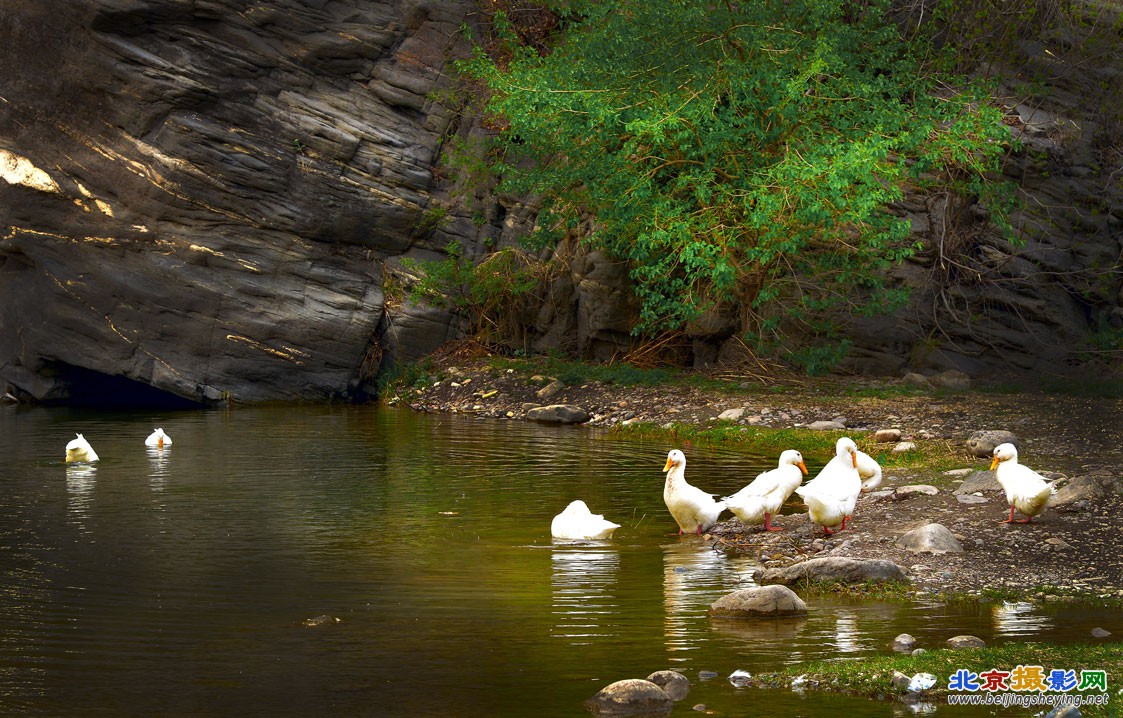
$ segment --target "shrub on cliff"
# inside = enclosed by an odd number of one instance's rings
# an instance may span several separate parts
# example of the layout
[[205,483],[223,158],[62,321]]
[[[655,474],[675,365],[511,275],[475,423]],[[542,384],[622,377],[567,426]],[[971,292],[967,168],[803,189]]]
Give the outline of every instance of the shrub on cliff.
[[464,68],[488,85],[501,150],[492,169],[503,179],[499,190],[534,195],[544,202],[537,242],[549,243],[584,216],[594,215],[596,229],[585,241],[627,261],[641,307],[638,333],[680,327],[713,309],[741,316],[745,336],[760,346],[794,334],[830,341],[839,312],[873,312],[899,305],[905,295],[886,278],[894,265],[918,250],[907,219],[889,210],[908,188],[933,183],[988,204],[992,202],[994,174],[1008,138],[999,110],[988,105],[985,88],[933,70],[933,47],[919,35],[908,37],[892,20],[888,1],[772,0],[744,3],[679,0],[659,2],[550,2],[566,22],[564,38],[549,52],[522,44],[512,31],[502,54],[479,52]]

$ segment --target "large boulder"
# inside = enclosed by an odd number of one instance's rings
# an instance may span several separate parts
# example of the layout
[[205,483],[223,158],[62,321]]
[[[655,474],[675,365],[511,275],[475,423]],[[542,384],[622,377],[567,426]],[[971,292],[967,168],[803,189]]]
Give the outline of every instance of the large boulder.
[[572,405],[557,404],[531,408],[526,413],[526,419],[542,423],[565,424],[583,423],[589,420],[590,414],[582,408]]
[[903,582],[908,580],[902,568],[891,561],[883,559],[859,559],[843,557],[824,557],[811,559],[785,567],[758,570],[753,574],[756,582],[763,585],[774,584],[790,585],[808,581],[835,581],[851,583],[894,581]]

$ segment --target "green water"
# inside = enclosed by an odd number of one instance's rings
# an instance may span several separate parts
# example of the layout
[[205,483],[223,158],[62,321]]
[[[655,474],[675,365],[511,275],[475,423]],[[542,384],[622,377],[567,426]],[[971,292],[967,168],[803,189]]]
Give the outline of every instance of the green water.
[[[908,631],[929,647],[968,632],[990,640],[1083,640],[1093,625],[1123,632],[1117,615],[1040,613],[1026,606],[979,610],[920,604],[813,601],[805,619],[759,624],[711,623],[705,608],[720,595],[751,584],[752,561],[716,554],[696,536],[679,538],[661,500],[666,445],[615,441],[591,430],[425,415],[385,408],[307,406],[148,414],[9,407],[0,410],[0,491],[0,714],[81,716],[587,716],[580,703],[611,681],[672,667],[690,677],[694,688],[673,714],[686,717],[698,703],[720,715],[812,716],[845,711],[855,717],[911,712],[902,706],[820,693],[738,689],[726,679],[733,670],[766,671],[801,660],[883,654],[894,635]],[[717,493],[732,493],[775,459],[688,448],[688,480]],[[554,543],[549,536],[550,518],[576,497],[623,526],[611,542]],[[75,432],[84,432],[102,459],[93,466],[64,464],[64,446]],[[145,448],[143,438],[160,425],[175,441],[164,451]],[[941,706],[941,715],[982,715]],[[332,619],[312,627],[305,622],[322,615]]]

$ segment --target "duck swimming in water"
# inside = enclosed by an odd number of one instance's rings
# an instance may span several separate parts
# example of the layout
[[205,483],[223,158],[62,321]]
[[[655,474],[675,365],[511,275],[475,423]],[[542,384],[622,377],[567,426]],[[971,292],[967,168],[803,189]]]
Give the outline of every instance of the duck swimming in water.
[[84,437],[81,433],[77,433],[76,438],[70,441],[66,447],[66,462],[91,462],[98,461],[99,458],[92,446]]
[[157,428],[145,439],[145,445],[151,447],[163,448],[172,444],[172,438],[166,434],[162,428]]

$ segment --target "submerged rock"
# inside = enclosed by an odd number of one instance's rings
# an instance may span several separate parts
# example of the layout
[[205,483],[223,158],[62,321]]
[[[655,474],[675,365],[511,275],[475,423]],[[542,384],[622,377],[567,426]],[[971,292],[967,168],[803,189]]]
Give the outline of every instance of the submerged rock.
[[657,685],[664,690],[671,699],[676,702],[684,699],[690,691],[690,682],[688,678],[682,674],[671,670],[663,670],[652,673],[646,679]]
[[955,649],[986,648],[986,643],[982,639],[971,635],[958,635],[947,640],[946,644],[948,648]]
[[613,683],[603,688],[596,694],[584,702],[585,708],[598,715],[614,716],[621,715],[665,715],[670,713],[673,708],[674,702],[670,695],[654,682],[643,679],[624,679]]
[[893,650],[903,652],[911,652],[914,648],[916,644],[916,640],[912,635],[905,633],[901,633],[890,644],[890,646]]

